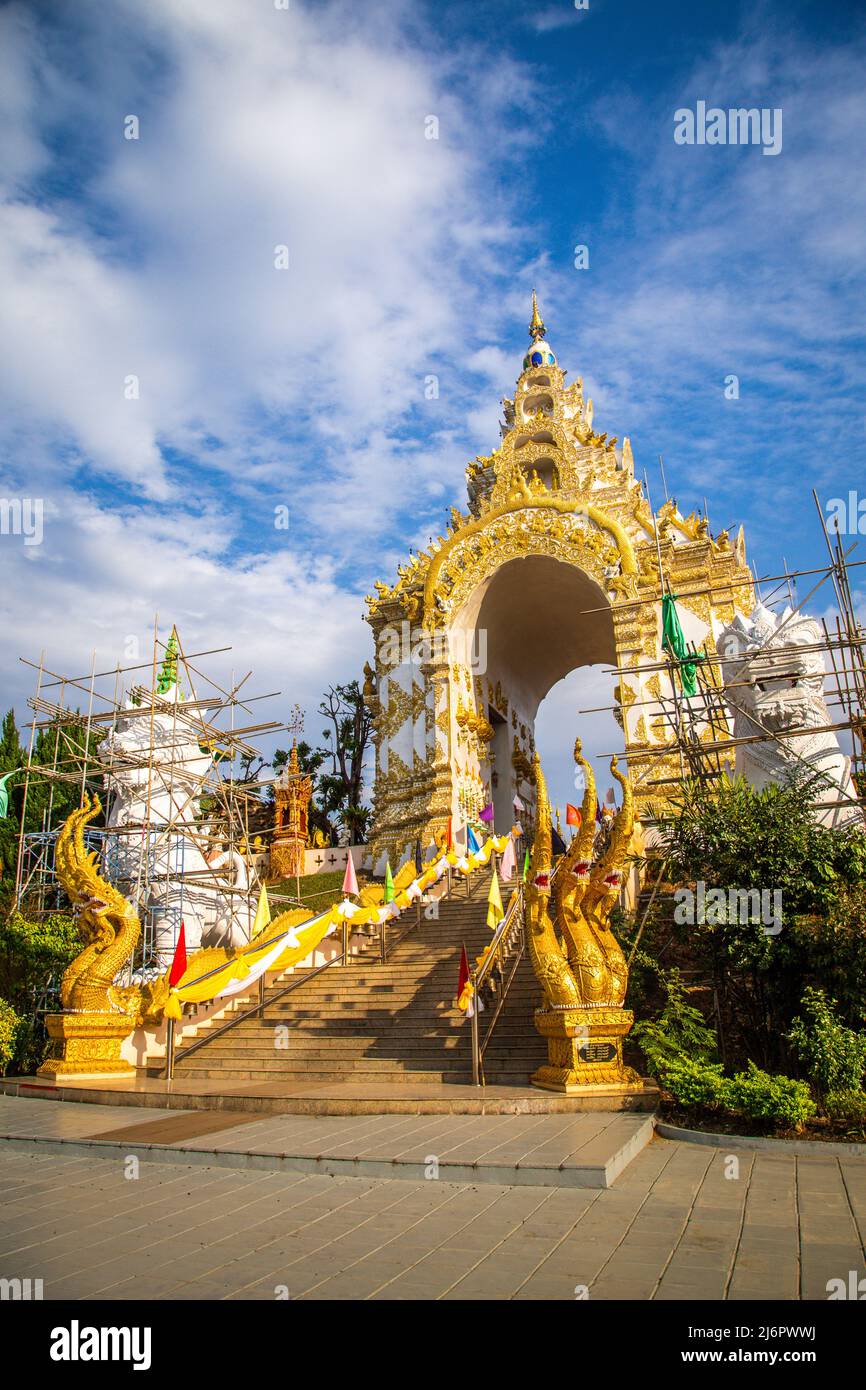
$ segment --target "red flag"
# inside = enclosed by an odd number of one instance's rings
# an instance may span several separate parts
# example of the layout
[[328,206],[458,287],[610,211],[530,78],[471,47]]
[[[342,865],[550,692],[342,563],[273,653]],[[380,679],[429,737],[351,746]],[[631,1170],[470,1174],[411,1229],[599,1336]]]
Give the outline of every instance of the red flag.
[[169,977],[169,986],[174,988],[185,974],[187,967],[187,956],[185,938],[185,927],[182,920]]
[[461,951],[461,957],[457,993],[456,998],[459,999],[462,994],[464,988],[470,977],[470,973],[465,945],[463,943]]
[[580,827],[582,822],[582,814],[580,809],[570,803],[567,803],[566,814],[566,824],[571,826]]
[[451,850],[454,846],[452,820],[449,816],[447,824],[446,841],[445,846],[446,850]]

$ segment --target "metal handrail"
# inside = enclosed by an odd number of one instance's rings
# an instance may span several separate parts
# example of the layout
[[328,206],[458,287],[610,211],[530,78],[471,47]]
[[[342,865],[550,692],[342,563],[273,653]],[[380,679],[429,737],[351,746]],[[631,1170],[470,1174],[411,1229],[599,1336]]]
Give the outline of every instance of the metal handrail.
[[490,1020],[484,1037],[480,1044],[480,1056],[483,1067],[483,1056],[503,1006],[512,982],[525,950],[525,932],[521,921],[511,970],[506,979],[503,967],[500,963],[501,983],[497,1005]]
[[[477,1000],[479,988],[493,968],[497,950],[490,949],[483,963],[470,976],[475,991],[473,1008],[471,1037],[472,1043],[472,1081],[475,1086],[484,1086],[483,1057],[526,947],[525,898],[525,885],[519,879],[517,894],[495,932],[491,942],[491,948],[497,947],[512,924],[512,917],[519,912],[521,927],[518,948],[507,980],[503,983],[497,1005],[482,1042],[479,1033]],[[562,861],[561,857],[552,868],[549,880],[552,885]]]
[[[260,998],[254,1005],[236,1014],[217,1028],[192,1042],[173,1058],[175,1065],[228,1031],[239,1023],[255,1014],[260,1014],[263,1006],[260,990]],[[342,949],[339,954],[299,977],[295,977],[267,1002],[274,1003],[325,970],[338,963],[342,965],[345,957]]]
[[483,962],[471,972],[470,979],[473,986],[473,1010],[471,1022],[472,1062],[472,1077],[474,1086],[484,1085],[482,1065],[484,1052],[502,1008],[506,994],[523,953],[526,934],[521,930],[519,948],[516,960],[500,998],[482,1044],[479,1033],[478,1010],[479,989],[493,969],[497,959],[499,948],[504,938],[512,932],[515,917],[523,921],[524,894],[522,881],[518,880],[517,891],[502,919],[495,930]]

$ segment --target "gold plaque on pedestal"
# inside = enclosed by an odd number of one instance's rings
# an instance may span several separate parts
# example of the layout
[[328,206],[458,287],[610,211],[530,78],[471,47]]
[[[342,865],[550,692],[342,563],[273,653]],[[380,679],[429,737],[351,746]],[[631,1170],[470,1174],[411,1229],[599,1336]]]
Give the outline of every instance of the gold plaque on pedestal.
[[624,1065],[622,1058],[622,1040],[633,1024],[633,1013],[619,1008],[577,1008],[562,1011],[540,1010],[535,1013],[536,1028],[548,1041],[548,1064],[539,1068],[531,1078],[532,1084],[543,1089],[570,1094],[594,1087],[627,1090],[643,1089],[642,1079],[634,1070]]

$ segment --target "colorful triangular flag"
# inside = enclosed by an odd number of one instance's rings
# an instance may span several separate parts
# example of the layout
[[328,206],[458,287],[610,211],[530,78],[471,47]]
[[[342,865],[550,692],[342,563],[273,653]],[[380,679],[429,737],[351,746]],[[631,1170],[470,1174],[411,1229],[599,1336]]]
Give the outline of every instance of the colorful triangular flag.
[[487,924],[491,931],[495,929],[504,916],[504,912],[496,869],[494,867],[488,898]]
[[570,803],[567,803],[566,810],[566,824],[571,826],[580,827],[582,820],[582,813],[580,809]]
[[462,947],[456,999],[459,999],[463,992],[465,986],[469,980],[469,974],[470,976],[467,953],[464,943]]
[[393,901],[395,895],[393,879],[389,860],[386,863],[385,883],[384,894],[384,903],[387,904]]
[[477,852],[480,848],[479,842],[471,825],[467,825],[467,852]]
[[169,976],[169,988],[177,985],[187,970],[187,957],[185,937],[185,927],[182,919]]
[[263,882],[260,890],[255,917],[252,929],[252,937],[257,936],[271,922],[271,914],[266,886]]
[[524,862],[522,876],[524,882],[526,882],[528,876],[530,865],[530,854],[528,848],[525,852]]
[[694,696],[697,692],[696,664],[701,658],[696,655],[693,660],[688,660],[689,654],[676,607],[676,595],[667,592],[662,599],[662,647],[669,652],[680,664],[680,672],[683,694],[688,697]]
[[342,888],[343,894],[347,896],[357,896],[359,891],[356,873],[351,852],[350,850],[348,853],[345,873]]
[[516,870],[516,858],[513,838],[509,837],[507,844],[500,863],[500,871],[503,881],[508,882],[512,879]]
[[488,803],[479,813],[479,819],[486,823],[492,823],[494,818],[494,809],[492,803]]
[[0,819],[4,818],[8,815],[9,799],[9,791],[6,785],[8,779],[19,769],[15,769],[0,777]]

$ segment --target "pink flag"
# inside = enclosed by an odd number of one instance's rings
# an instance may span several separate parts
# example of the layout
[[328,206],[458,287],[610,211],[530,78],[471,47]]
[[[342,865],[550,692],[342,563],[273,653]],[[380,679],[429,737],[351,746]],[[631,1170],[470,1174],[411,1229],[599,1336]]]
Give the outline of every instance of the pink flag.
[[514,810],[518,813],[524,810],[525,806],[520,797],[516,795],[513,799],[512,805]]
[[503,881],[507,882],[513,878],[516,867],[516,861],[513,837],[509,837],[505,850],[500,861],[499,872]]
[[356,873],[351,852],[349,850],[347,860],[346,869],[343,882],[342,889],[343,894],[349,896],[354,895],[358,895],[359,891]]

